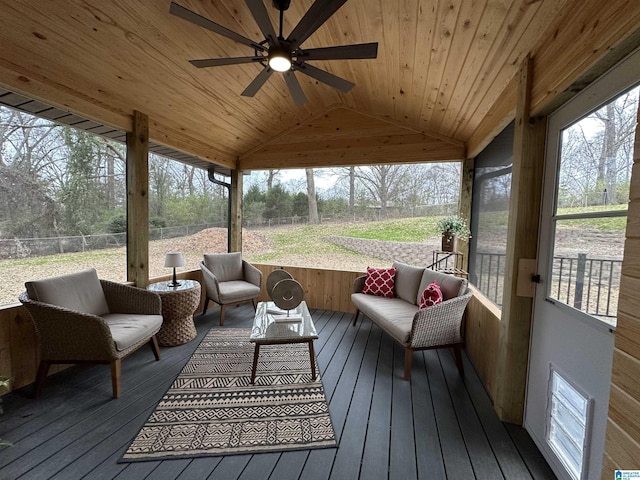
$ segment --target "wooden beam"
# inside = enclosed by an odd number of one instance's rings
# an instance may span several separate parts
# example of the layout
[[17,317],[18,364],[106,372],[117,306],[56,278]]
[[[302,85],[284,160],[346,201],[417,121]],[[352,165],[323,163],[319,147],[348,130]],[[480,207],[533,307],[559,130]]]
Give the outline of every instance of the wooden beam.
[[285,161],[288,168],[330,167],[356,165],[367,165],[379,163],[414,163],[432,161],[459,161],[465,158],[465,145],[459,141],[429,132],[411,129],[392,122],[345,108],[333,108],[304,124],[298,125],[259,147],[240,156],[239,166],[240,170],[259,170],[273,168],[281,168]]
[[231,242],[230,244],[232,252],[242,252],[242,214],[243,204],[242,200],[243,194],[243,186],[242,171],[236,169],[231,171],[231,180],[230,197],[229,201],[231,202],[231,221],[230,225],[231,231],[227,233],[231,236]]
[[[462,167],[459,208],[459,213],[461,217],[467,220],[467,224],[470,224],[472,204],[473,178],[474,174],[474,158],[463,160]],[[466,271],[468,271],[469,255],[469,240],[459,241],[459,250],[464,253],[462,268]]]
[[148,116],[136,110],[134,114],[132,131],[127,132],[127,167],[126,171],[127,195],[127,280],[139,287],[147,287],[149,277],[149,219],[148,186],[149,173],[148,168]]
[[248,159],[241,161],[241,169],[246,170],[261,170],[273,168],[282,168],[284,164],[289,168],[309,168],[380,164],[461,161],[465,155],[465,149],[429,139],[425,139],[415,136],[406,135],[393,137],[363,138],[351,141],[319,142],[313,144],[302,145],[280,150],[273,148],[266,149]]
[[130,113],[115,108],[78,93],[69,88],[53,82],[48,74],[31,71],[0,58],[0,84],[12,91],[61,109],[124,131],[128,131],[131,127],[131,117]]
[[537,257],[538,242],[539,218],[543,177],[546,118],[536,119],[530,117],[531,88],[533,77],[533,66],[531,57],[527,56],[523,61],[519,71],[514,142],[514,150],[505,271],[504,297],[500,327],[499,354],[497,365],[495,408],[500,418],[504,421],[521,424],[523,417],[530,331],[533,299],[528,297],[518,297],[517,292],[518,267],[521,259],[533,259]]
[[160,122],[154,119],[149,126],[149,139],[163,145],[167,145],[181,151],[198,157],[209,162],[213,165],[217,165],[233,169],[236,163],[236,155],[227,148],[224,148],[219,145],[200,141],[194,136],[194,131],[174,128],[167,126],[167,122]]

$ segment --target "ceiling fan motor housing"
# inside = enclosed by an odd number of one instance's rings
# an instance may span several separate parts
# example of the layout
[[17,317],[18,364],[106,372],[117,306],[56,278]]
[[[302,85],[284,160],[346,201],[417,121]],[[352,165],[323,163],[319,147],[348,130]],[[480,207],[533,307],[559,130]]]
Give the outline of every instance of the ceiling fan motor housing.
[[290,0],[273,0],[273,6],[277,9],[281,11],[284,11],[288,9],[290,5]]

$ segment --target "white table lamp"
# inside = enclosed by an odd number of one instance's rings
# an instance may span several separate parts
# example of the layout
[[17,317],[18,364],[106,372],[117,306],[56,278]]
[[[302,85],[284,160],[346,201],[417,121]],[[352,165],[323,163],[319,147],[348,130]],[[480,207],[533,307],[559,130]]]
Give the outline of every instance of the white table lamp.
[[168,285],[171,287],[177,287],[181,285],[176,278],[176,267],[182,267],[185,263],[183,254],[180,252],[171,252],[166,254],[165,261],[165,267],[173,267],[173,277],[172,281]]

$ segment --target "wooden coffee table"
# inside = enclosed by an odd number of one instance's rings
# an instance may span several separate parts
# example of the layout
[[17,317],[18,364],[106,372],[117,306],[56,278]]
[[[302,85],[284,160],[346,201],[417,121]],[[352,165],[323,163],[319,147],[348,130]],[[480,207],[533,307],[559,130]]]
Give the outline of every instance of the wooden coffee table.
[[250,337],[250,341],[255,344],[251,380],[251,384],[255,383],[260,345],[307,343],[309,348],[312,380],[316,380],[315,356],[314,352],[313,341],[318,338],[314,323],[307,307],[306,302],[302,301],[300,305],[290,312],[291,316],[302,317],[299,321],[276,322],[276,315],[269,313],[269,309],[278,309],[272,302],[259,302],[257,308]]

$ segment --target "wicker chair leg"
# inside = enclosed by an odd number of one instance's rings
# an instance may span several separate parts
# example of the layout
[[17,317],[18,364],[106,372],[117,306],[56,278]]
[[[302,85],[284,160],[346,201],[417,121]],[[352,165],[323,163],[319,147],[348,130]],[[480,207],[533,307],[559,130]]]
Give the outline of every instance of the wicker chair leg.
[[353,317],[353,321],[352,325],[355,326],[359,315],[360,313],[359,309],[356,309],[356,311]]
[[116,399],[121,395],[121,359],[112,360],[111,363],[112,387],[113,391],[113,398]]
[[411,375],[413,355],[413,349],[409,347],[405,348],[404,371],[404,378],[407,382],[411,380]]
[[156,335],[154,335],[150,338],[149,343],[156,359],[156,361],[160,361],[160,353],[159,346],[158,344]]
[[34,382],[33,395],[34,398],[40,395],[50,366],[50,362],[41,359],[38,370],[35,383]]
[[203,309],[202,315],[204,315],[206,313],[208,306],[208,304],[210,300],[208,296],[206,296],[205,299]]
[[253,298],[255,299],[252,299],[252,303],[254,308],[254,311],[257,312],[257,298]]
[[457,367],[461,376],[464,375],[464,368],[462,359],[461,348],[461,344],[457,344],[453,346],[453,348],[454,354]]
[[221,305],[220,308],[220,326],[223,326],[224,324],[225,309],[225,305]]

